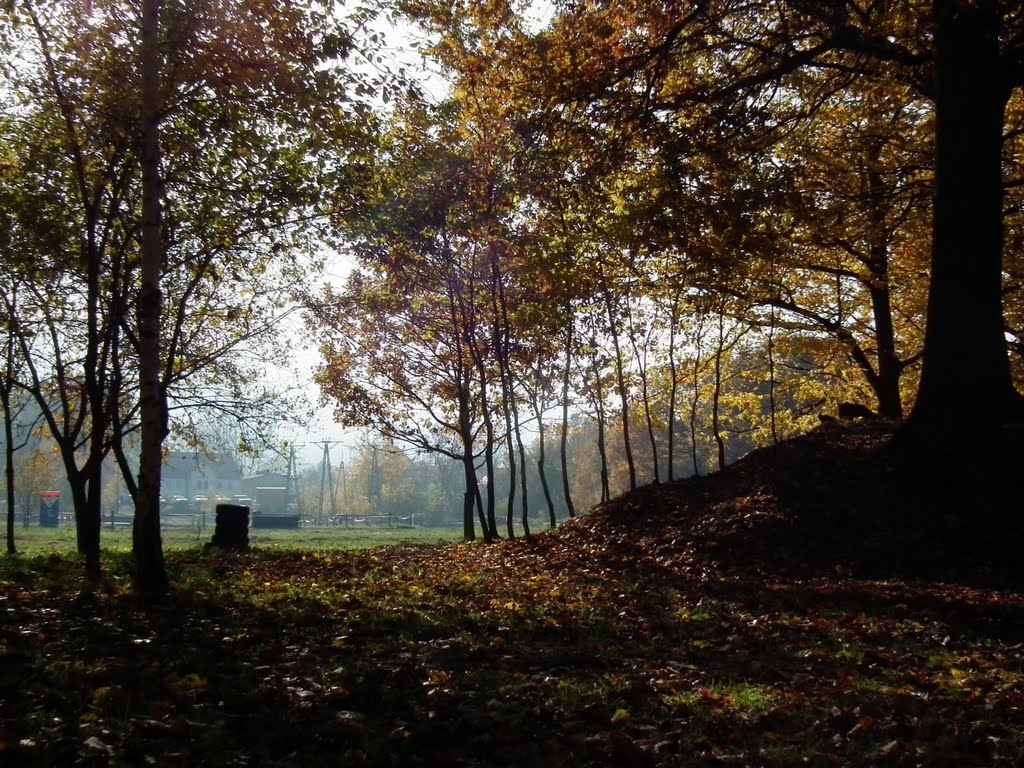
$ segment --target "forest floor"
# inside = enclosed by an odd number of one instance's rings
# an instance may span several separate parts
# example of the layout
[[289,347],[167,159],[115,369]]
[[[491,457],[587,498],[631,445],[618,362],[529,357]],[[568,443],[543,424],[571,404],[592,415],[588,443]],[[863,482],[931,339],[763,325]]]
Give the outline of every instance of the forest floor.
[[952,523],[891,525],[903,497],[886,481],[887,435],[881,427],[829,427],[753,454],[719,475],[647,487],[528,541],[451,545],[411,545],[328,552],[182,550],[167,553],[173,591],[166,604],[143,608],[132,595],[126,554],[109,553],[101,588],[84,592],[73,557],[65,555],[0,558],[0,764],[15,766],[718,766],[1024,766],[1024,593],[1006,585],[1011,572],[958,549]]

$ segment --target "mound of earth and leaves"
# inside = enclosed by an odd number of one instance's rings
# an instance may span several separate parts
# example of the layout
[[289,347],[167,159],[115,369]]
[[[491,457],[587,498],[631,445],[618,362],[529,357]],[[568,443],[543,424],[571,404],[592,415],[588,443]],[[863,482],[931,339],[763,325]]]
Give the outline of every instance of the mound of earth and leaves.
[[1007,574],[956,552],[955,525],[887,524],[910,493],[886,479],[888,434],[880,427],[825,429],[756,453],[719,475],[645,488],[528,541],[308,553],[184,551],[167,555],[175,589],[165,605],[141,607],[130,592],[127,561],[111,554],[101,589],[85,592],[68,557],[7,558],[0,565],[0,760],[4,765],[308,766],[695,766],[740,765],[947,766],[1024,764],[1024,594],[997,583]]

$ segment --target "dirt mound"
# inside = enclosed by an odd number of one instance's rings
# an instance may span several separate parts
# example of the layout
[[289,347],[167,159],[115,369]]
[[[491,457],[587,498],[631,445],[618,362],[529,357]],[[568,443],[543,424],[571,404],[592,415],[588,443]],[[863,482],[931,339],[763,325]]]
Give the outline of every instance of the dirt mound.
[[580,538],[604,536],[631,547],[637,556],[653,557],[680,570],[704,569],[719,573],[761,571],[767,577],[855,576],[859,578],[920,578],[989,585],[1018,584],[1016,531],[1002,531],[956,515],[956,510],[943,503],[942,477],[909,483],[899,452],[892,448],[893,431],[884,422],[846,425],[827,424],[807,434],[755,451],[720,473],[643,487],[592,512],[562,535]]

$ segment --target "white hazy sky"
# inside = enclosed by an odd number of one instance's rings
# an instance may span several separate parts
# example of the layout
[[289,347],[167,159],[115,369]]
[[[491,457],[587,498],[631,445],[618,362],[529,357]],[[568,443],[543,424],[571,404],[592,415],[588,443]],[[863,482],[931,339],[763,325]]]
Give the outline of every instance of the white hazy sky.
[[[302,428],[283,428],[280,437],[295,445],[297,461],[300,466],[319,463],[322,458],[323,440],[338,444],[331,446],[332,465],[337,466],[338,460],[346,456],[364,437],[361,431],[344,429],[334,421],[331,406],[317,407],[313,419]],[[268,366],[268,380],[273,384],[298,387],[311,404],[316,405],[320,399],[319,389],[313,381],[314,370],[321,364],[321,356],[304,325],[300,313],[288,318],[292,360],[288,367]],[[323,274],[318,276],[318,283],[328,283],[340,287],[344,282],[352,266],[351,258],[347,255],[338,253],[328,257]]]

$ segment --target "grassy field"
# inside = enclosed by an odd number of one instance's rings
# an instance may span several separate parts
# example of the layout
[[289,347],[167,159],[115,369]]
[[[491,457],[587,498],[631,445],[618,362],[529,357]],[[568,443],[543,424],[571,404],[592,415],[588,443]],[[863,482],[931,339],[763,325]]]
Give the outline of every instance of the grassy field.
[[[462,528],[443,528],[368,526],[326,526],[322,527],[306,527],[295,530],[249,529],[250,546],[262,550],[326,550],[359,549],[388,544],[430,544],[462,541]],[[19,551],[26,554],[73,551],[76,545],[74,524],[62,522],[58,528],[45,528],[37,525],[17,526],[15,530],[15,542]],[[166,525],[162,531],[165,550],[186,549],[199,547],[209,542],[213,535],[212,521],[205,526],[179,523]],[[101,547],[106,550],[129,550],[131,546],[131,528],[128,524],[114,527],[105,524],[101,533]]]

